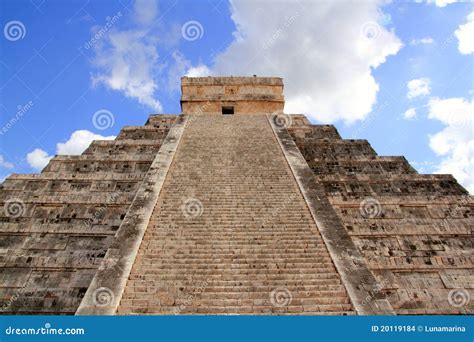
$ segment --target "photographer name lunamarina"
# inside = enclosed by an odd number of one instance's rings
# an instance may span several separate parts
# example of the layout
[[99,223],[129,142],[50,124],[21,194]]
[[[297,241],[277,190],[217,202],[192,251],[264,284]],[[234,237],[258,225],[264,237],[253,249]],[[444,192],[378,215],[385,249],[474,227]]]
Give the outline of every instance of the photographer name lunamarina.
[[426,326],[425,324],[424,328],[424,332],[466,332],[466,328],[463,326]]

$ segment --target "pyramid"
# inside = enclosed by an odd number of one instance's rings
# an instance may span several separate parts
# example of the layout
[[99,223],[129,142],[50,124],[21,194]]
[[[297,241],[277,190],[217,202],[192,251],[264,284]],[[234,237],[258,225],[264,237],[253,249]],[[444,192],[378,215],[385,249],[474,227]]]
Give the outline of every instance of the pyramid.
[[284,114],[283,79],[274,77],[183,77],[180,115],[151,115],[144,126],[125,126],[114,141],[93,141],[81,156],[55,156],[40,174],[10,175],[1,186],[0,199],[3,209],[0,213],[0,314],[128,315],[139,314],[166,315],[255,315],[473,314],[474,310],[473,197],[450,175],[419,175],[402,156],[378,156],[366,140],[342,139],[333,125],[312,125],[304,115]]

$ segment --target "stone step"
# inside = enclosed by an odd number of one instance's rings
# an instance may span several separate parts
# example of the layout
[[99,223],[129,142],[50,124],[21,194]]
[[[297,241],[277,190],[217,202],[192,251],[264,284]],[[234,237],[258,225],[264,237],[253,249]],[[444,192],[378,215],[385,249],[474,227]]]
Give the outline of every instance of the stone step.
[[119,140],[145,140],[160,139],[164,139],[168,133],[169,129],[168,127],[160,127],[160,128],[150,125],[148,126],[125,126],[120,132],[116,139]]

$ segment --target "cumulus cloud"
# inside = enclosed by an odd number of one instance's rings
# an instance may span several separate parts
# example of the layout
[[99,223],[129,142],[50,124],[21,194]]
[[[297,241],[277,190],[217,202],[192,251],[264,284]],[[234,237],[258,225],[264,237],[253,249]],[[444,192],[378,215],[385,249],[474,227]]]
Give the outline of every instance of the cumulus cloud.
[[[193,73],[206,71],[202,65],[196,67],[179,51],[173,49],[181,37],[181,28],[173,25],[164,29],[159,25],[157,0],[135,0],[131,17],[131,24],[126,31],[119,29],[118,24],[107,31],[93,46],[95,54],[93,61],[96,71],[92,78],[93,85],[102,85],[109,89],[121,92],[125,96],[136,100],[141,104],[158,112],[163,112],[162,104],[159,99],[158,91],[170,93],[179,90],[181,77],[190,71]],[[173,51],[162,58],[158,53],[157,46]]]
[[205,77],[210,75],[211,73],[210,69],[205,65],[202,64],[198,65],[199,66],[189,68],[186,74],[186,76],[191,77]]
[[412,39],[410,43],[412,45],[423,45],[432,44],[434,43],[434,39],[430,37],[426,37],[424,38],[416,39]]
[[472,12],[468,15],[466,24],[460,25],[458,29],[454,32],[458,40],[458,49],[461,54],[470,54],[474,52],[474,12]]
[[421,96],[429,95],[431,90],[430,85],[430,80],[427,78],[422,78],[420,79],[414,79],[408,82],[407,85],[408,90],[407,97],[410,99]]
[[11,163],[6,161],[2,155],[0,155],[0,167],[2,168],[11,169],[15,166]]
[[233,43],[217,57],[211,70],[214,75],[240,75],[279,76],[285,79],[286,112],[303,113],[314,119],[326,122],[333,122],[340,119],[350,122],[366,118],[375,102],[379,86],[372,74],[372,70],[384,62],[388,56],[396,54],[403,45],[394,32],[379,24],[385,18],[381,10],[382,2],[301,2],[231,1],[231,16],[236,26]]
[[410,120],[416,118],[416,109],[414,108],[410,108],[404,112],[403,117],[408,120]]
[[432,150],[443,158],[440,164],[436,169],[436,173],[449,173],[454,175],[460,183],[464,185],[471,193],[474,193],[474,99],[468,100],[461,98],[452,98],[444,99],[432,98],[429,103],[429,118],[438,120],[446,125],[444,129],[430,137],[430,146]]
[[111,89],[122,92],[126,96],[138,100],[139,103],[149,107],[158,112],[162,112],[162,105],[155,97],[155,92],[158,86],[154,76],[158,70],[158,55],[155,45],[148,37],[146,31],[128,31],[120,32],[116,31],[110,33],[101,43],[96,45],[95,49],[96,55],[94,61],[95,66],[99,69],[99,72],[93,76],[93,85],[102,84]]
[[93,133],[87,130],[79,130],[72,133],[69,139],[64,143],[57,143],[57,154],[62,155],[78,155],[82,153],[90,144],[94,140],[111,140],[115,139],[115,136],[104,136]]
[[43,169],[48,163],[52,157],[53,156],[49,156],[47,152],[41,149],[38,148],[27,154],[26,158],[29,165],[33,168],[39,171]]
[[145,1],[137,0],[134,5],[134,11],[131,18],[139,25],[134,29],[123,31],[114,28],[110,29],[94,46],[95,57],[92,62],[98,71],[92,76],[93,85],[101,84],[110,89],[122,92],[125,96],[135,99],[140,103],[158,112],[162,112],[162,104],[155,98],[155,93],[158,87],[156,76],[159,70],[156,36],[149,34],[150,26],[154,21],[157,14],[157,8],[156,1],[149,0]]
[[[435,4],[438,7],[444,7],[450,4],[458,2],[458,0],[427,0],[427,3]],[[423,2],[421,1],[415,1],[418,2]]]
[[191,62],[180,52],[177,50],[171,53],[171,57],[165,67],[167,71],[166,75],[163,75],[162,81],[168,92],[172,92],[180,90],[181,81],[181,77],[185,75],[191,77],[200,77],[209,75],[209,70],[206,66],[201,64],[197,66],[193,66]]
[[[56,154],[61,155],[79,155],[88,147],[93,140],[111,140],[115,139],[115,136],[102,136],[86,130],[79,130],[72,133],[70,137],[66,142],[56,144]],[[53,156],[51,156],[44,150],[38,148],[27,154],[27,163],[33,168],[37,170],[42,170],[48,163]]]

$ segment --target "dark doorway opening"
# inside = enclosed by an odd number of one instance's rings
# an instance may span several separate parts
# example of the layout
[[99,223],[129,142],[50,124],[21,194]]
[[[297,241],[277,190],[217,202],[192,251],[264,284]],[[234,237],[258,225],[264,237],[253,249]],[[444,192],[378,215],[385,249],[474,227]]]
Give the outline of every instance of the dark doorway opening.
[[223,106],[222,109],[222,114],[226,115],[230,115],[234,114],[234,107],[232,106]]

